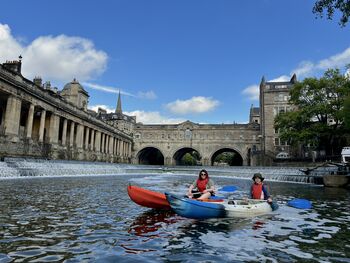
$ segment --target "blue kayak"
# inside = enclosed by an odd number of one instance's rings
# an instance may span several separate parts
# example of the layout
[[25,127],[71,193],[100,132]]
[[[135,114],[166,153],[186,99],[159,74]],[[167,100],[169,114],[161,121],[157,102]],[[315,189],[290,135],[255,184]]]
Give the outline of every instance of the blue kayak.
[[226,214],[224,205],[220,204],[221,203],[209,202],[199,201],[197,200],[179,196],[172,194],[166,192],[165,194],[167,199],[170,204],[171,208],[179,215],[184,217],[196,219],[203,219],[214,218],[225,217]]

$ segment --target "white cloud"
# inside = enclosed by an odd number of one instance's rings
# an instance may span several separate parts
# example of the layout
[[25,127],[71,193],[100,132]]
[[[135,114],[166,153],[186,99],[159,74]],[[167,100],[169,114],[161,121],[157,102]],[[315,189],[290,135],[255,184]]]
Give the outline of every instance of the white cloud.
[[0,57],[3,61],[0,62],[2,63],[6,61],[4,60],[12,60],[17,59],[19,55],[23,53],[24,49],[23,48],[16,39],[12,38],[11,31],[8,25],[0,23]]
[[257,85],[253,85],[246,87],[242,92],[242,94],[247,95],[249,100],[259,100],[259,86]]
[[98,112],[98,108],[101,108],[107,111],[107,113],[110,113],[115,112],[115,109],[108,107],[110,106],[99,104],[101,105],[94,105],[88,106],[89,109],[94,111],[97,112]]
[[314,74],[320,71],[324,71],[330,68],[342,68],[346,66],[346,65],[350,63],[350,47],[349,47],[342,52],[325,59],[323,59],[315,63],[314,63],[310,61],[305,61],[301,62],[297,68],[292,71],[292,73],[296,73],[298,78],[299,77],[310,77]]
[[193,113],[197,114],[202,113],[203,113],[214,110],[220,103],[212,98],[208,97],[197,96],[187,100],[177,100],[173,102],[166,104],[166,108],[171,112],[177,114],[183,115]]
[[[156,111],[152,112],[148,112],[140,110],[135,110],[137,111],[124,112],[122,113],[131,116],[136,116],[136,121],[145,124],[176,124],[184,122],[186,120],[179,118],[171,118],[164,116],[163,116],[158,112]],[[107,105],[100,104],[98,105],[92,105],[88,107],[91,110],[98,112],[98,108],[101,108],[105,110],[109,113],[115,112],[115,109],[114,109]]]
[[136,120],[137,122],[141,122],[144,124],[177,124],[185,121],[184,119],[176,118],[170,118],[163,116],[158,112],[157,111],[153,112],[148,112],[139,110],[135,110],[137,111],[125,112],[123,113],[130,116],[136,116]]
[[[344,68],[348,64],[350,64],[350,47],[342,52],[325,59],[323,59],[317,62],[303,61],[299,64],[297,68],[291,71],[291,75],[296,74],[297,78],[301,79],[305,77],[310,77],[318,73],[326,70],[330,68]],[[250,100],[259,100],[259,85],[252,85],[245,88],[241,93],[247,95]],[[289,81],[291,77],[283,75],[269,81],[271,82],[278,82]]]
[[114,88],[115,87],[101,85],[87,82],[82,82],[83,85],[93,89],[98,90],[105,92],[118,94],[119,92],[123,95],[135,97],[136,96],[132,94],[121,90],[122,89]]
[[268,81],[270,82],[283,82],[290,81],[291,77],[286,75],[281,75],[283,76],[280,76],[271,80]]
[[106,53],[95,48],[92,41],[79,37],[70,37],[65,35],[53,36],[42,36],[37,38],[27,45],[22,44],[11,35],[11,31],[8,25],[4,24],[0,24],[0,58],[7,60],[11,60],[15,59],[21,54],[23,58],[22,74],[29,79],[39,74],[43,79],[66,82],[76,78],[81,81],[89,80],[105,71],[108,57]]
[[156,94],[152,91],[141,92],[141,91],[137,93],[137,95],[132,94],[124,91],[118,88],[96,84],[88,82],[82,82],[83,85],[93,89],[109,93],[114,93],[118,94],[119,92],[123,95],[140,98],[143,99],[148,99],[152,100],[157,98]]

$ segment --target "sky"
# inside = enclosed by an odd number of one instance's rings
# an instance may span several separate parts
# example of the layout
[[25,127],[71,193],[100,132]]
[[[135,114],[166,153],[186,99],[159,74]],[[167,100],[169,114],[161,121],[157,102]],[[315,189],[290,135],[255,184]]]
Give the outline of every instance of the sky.
[[350,25],[342,28],[338,23],[338,12],[333,20],[317,18],[312,12],[314,0],[104,0],[62,0],[58,1],[34,0],[30,1],[2,1],[0,12],[0,63],[22,57],[22,75],[30,80],[39,75],[44,82],[48,81],[60,90],[75,77],[90,95],[88,108],[95,110],[100,107],[110,111],[115,111],[119,90],[121,95],[123,113],[134,116],[143,124],[163,124],[180,123],[187,120],[197,123],[219,124],[248,123],[251,106],[259,106],[258,88],[263,75],[267,81],[289,80],[295,72],[299,81],[307,77],[320,77],[329,67],[343,69],[350,61]]

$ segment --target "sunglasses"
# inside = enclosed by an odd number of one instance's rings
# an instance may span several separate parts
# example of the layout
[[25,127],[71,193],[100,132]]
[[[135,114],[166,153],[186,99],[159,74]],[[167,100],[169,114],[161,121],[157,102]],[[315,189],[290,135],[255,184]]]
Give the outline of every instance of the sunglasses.
[[206,173],[201,173],[201,175],[206,175]]

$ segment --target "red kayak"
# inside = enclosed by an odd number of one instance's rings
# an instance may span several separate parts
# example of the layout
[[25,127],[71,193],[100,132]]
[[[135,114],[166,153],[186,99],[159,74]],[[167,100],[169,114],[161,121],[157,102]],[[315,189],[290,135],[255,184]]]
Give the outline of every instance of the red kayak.
[[135,186],[129,185],[127,189],[128,190],[128,194],[131,200],[132,200],[137,204],[146,207],[158,209],[170,209],[170,205],[166,198],[165,194],[163,193],[156,192],[139,187]]
[[[150,190],[145,189],[137,186],[129,185],[127,189],[130,199],[134,201],[138,205],[150,208],[159,209],[171,209],[170,205],[164,193],[155,192]],[[206,202],[223,202],[223,199],[220,197],[216,198],[203,200]]]

